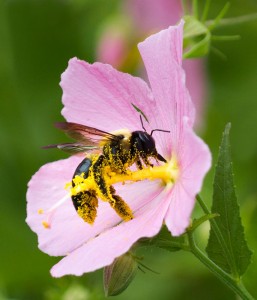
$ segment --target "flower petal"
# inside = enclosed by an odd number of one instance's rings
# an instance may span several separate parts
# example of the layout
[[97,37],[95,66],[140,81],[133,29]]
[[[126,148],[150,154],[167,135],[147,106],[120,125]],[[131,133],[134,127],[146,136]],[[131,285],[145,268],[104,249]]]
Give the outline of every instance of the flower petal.
[[206,100],[208,100],[207,95],[207,87],[205,67],[204,60],[202,59],[187,59],[183,61],[183,67],[185,71],[186,77],[186,84],[193,103],[195,107],[196,114],[195,123],[195,128],[203,129],[204,122],[205,116]]
[[[41,223],[46,220],[47,214],[39,214],[38,211],[42,208],[45,212],[66,195],[68,191],[64,189],[66,183],[70,182],[75,170],[83,158],[74,156],[67,159],[47,164],[40,168],[38,172],[33,176],[29,183],[27,195],[27,217],[26,221],[33,231],[38,234],[39,244],[39,248],[50,255],[59,256],[65,255],[77,248],[91,238],[93,238],[101,232],[121,222],[121,220],[108,203],[99,200],[99,204],[96,221],[93,226],[86,223],[79,217],[74,208],[70,198],[58,208],[54,213],[51,219],[51,228],[47,229]],[[146,181],[133,184],[133,188],[129,187],[129,184],[115,186],[117,193],[129,204],[133,211],[137,211],[143,207],[160,193],[160,188],[158,182]],[[142,194],[142,189],[146,189],[145,193]]]
[[177,0],[128,0],[130,1],[125,1],[125,5],[126,11],[132,15],[135,26],[140,33],[143,34],[147,33],[155,31],[153,30],[158,30],[166,28],[170,25],[174,24],[178,21],[182,14],[182,8],[181,1]]
[[144,111],[150,120],[155,104],[150,89],[144,81],[125,73],[118,72],[109,65],[100,63],[89,64],[76,58],[69,60],[69,65],[67,69],[62,75],[61,86],[63,89],[63,103],[65,107],[62,112],[64,116],[68,121],[75,122],[108,131],[118,130],[116,129],[126,128],[132,131],[141,128],[139,113],[133,108],[132,103]]
[[71,253],[64,258],[51,269],[51,274],[55,277],[60,277],[68,274],[80,276],[84,273],[93,271],[111,264],[115,258],[127,252],[134,243],[141,237],[150,237],[156,235],[159,231],[162,225],[163,219],[170,200],[161,193],[151,204],[151,207],[145,212],[141,213],[139,212],[133,220],[121,224],[99,235]]
[[[82,218],[79,218],[73,206],[71,199],[68,200],[59,207],[54,213],[51,219],[51,228],[47,229],[41,223],[47,219],[47,211],[56,203],[66,195],[68,194],[68,191],[64,189],[66,183],[70,182],[77,166],[82,159],[74,156],[68,159],[62,160],[44,165],[31,179],[28,186],[27,199],[27,217],[26,221],[33,231],[38,234],[39,244],[39,248],[50,255],[64,255],[81,245],[81,241],[87,239],[90,231],[94,231],[91,226],[83,222]],[[41,208],[45,213],[41,214],[37,213]]]
[[187,90],[185,86],[185,77],[184,72],[181,66],[182,62],[183,28],[183,21],[181,21],[179,25],[171,27],[147,38],[146,40],[138,45],[141,54],[144,61],[148,76],[151,85],[152,91],[156,101],[156,114],[155,125],[159,128],[171,131],[170,138],[167,138],[167,134],[161,134],[156,135],[156,142],[161,148],[165,157],[171,155],[172,151],[177,152],[179,139],[182,132],[182,122],[184,116],[188,117],[192,127],[194,120],[194,109]]
[[177,236],[185,232],[185,230],[189,224],[190,220],[190,216],[194,206],[195,200],[195,196],[200,192],[204,176],[211,166],[211,154],[206,144],[198,137],[196,135],[188,124],[188,120],[184,118],[183,138],[180,145],[180,150],[178,153],[178,160],[180,163],[180,175],[171,192],[171,202],[167,213],[165,217],[165,221],[167,226],[173,235]]

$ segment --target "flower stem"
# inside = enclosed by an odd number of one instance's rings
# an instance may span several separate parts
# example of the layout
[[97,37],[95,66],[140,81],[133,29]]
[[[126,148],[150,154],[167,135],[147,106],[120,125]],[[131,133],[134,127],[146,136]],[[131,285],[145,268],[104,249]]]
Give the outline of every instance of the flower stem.
[[238,295],[244,300],[254,300],[254,299],[249,293],[246,289],[241,281],[236,281],[234,278],[224,271],[212,261],[199,249],[195,243],[192,231],[188,231],[187,233],[191,254],[192,252],[195,256],[197,258],[218,278],[224,283],[233,291]]
[[[219,21],[218,27],[233,25],[241,24],[244,23],[252,21],[255,21],[257,18],[257,13],[252,13],[254,14],[250,14],[237,17],[231,18],[225,18]],[[206,22],[206,24],[207,26],[212,25],[214,22],[214,20],[210,20]]]

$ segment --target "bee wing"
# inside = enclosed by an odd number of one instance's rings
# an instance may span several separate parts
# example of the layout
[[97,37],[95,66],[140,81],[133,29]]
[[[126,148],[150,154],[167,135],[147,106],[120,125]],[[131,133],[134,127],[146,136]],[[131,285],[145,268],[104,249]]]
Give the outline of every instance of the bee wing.
[[57,148],[65,152],[73,155],[87,152],[94,151],[101,148],[94,146],[85,146],[84,144],[78,143],[65,143],[61,144],[53,144],[41,147],[44,149]]
[[74,139],[79,142],[85,146],[99,146],[99,141],[117,140],[117,142],[120,138],[116,135],[91,127],[75,123],[67,122],[59,122],[54,125],[59,129],[63,130],[68,136]]

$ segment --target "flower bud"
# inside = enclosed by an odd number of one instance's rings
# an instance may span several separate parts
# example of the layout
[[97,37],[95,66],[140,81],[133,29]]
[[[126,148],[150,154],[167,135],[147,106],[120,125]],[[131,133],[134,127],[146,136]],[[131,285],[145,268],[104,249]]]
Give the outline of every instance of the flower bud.
[[104,268],[103,281],[104,279],[104,290],[106,296],[114,296],[119,294],[127,288],[134,278],[138,269],[138,264],[135,257],[129,252],[115,259],[112,264]]
[[198,20],[193,16],[184,16],[185,21],[184,32],[184,58],[193,58],[202,57],[208,54],[210,48],[211,38],[211,33],[207,26],[202,22]]

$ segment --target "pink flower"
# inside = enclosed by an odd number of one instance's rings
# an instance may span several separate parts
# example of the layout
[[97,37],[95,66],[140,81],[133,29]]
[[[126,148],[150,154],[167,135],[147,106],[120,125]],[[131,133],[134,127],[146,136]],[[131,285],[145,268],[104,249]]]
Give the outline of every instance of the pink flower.
[[102,35],[97,48],[97,57],[99,57],[102,62],[110,64],[113,66],[121,66],[123,63],[125,58],[128,54],[128,43],[124,28],[121,27],[123,26],[115,26],[111,24],[111,25],[107,26],[102,34]]
[[180,0],[129,0],[125,2],[125,10],[131,15],[134,22],[135,27],[142,35],[147,33],[160,30],[166,28],[171,25],[177,23],[183,14],[182,5],[182,1]]
[[[181,0],[129,0],[124,2],[124,9],[123,18],[128,19],[128,23],[131,23],[130,27],[130,31],[134,33],[132,42],[128,30],[124,30],[124,24],[116,22],[116,26],[107,27],[107,30],[104,30],[98,44],[97,55],[99,61],[110,64],[117,68],[124,68],[124,63],[125,63],[134,59],[133,51],[135,42],[135,40],[142,40],[143,37],[172,25],[176,24],[183,15],[182,2]],[[202,128],[204,118],[205,106],[207,94],[205,75],[204,62],[202,59],[192,59],[183,61],[183,67],[185,71],[187,80],[186,85],[190,93],[191,97],[196,109],[196,128]]]
[[[194,109],[185,85],[185,78],[182,66],[183,21],[178,26],[170,27],[148,38],[138,46],[148,74],[151,88],[141,79],[117,71],[110,66],[101,63],[89,64],[74,58],[70,60],[68,68],[62,76],[61,85],[63,89],[64,116],[67,120],[109,131],[126,128],[132,131],[141,129],[139,115],[131,105],[132,102],[145,113],[151,125],[145,124],[147,131],[157,128],[170,130],[170,133],[156,132],[154,136],[158,152],[167,159],[167,174],[172,177],[174,166],[178,168],[178,176],[172,179],[176,182],[163,185],[160,180],[145,180],[124,185],[120,184],[115,185],[116,191],[133,210],[134,218],[124,223],[107,202],[99,201],[98,214],[94,225],[87,224],[77,214],[70,199],[63,201],[68,197],[64,185],[71,180],[74,171],[82,159],[74,156],[67,159],[47,164],[40,168],[30,181],[27,196],[27,223],[38,235],[40,249],[52,256],[66,256],[52,268],[51,273],[55,278],[68,274],[81,275],[111,264],[115,258],[127,252],[136,241],[143,237],[152,237],[158,233],[164,222],[174,236],[182,234],[189,224],[196,194],[200,191],[203,179],[210,166],[211,158],[208,148],[200,138],[196,136],[192,129],[194,121]],[[54,210],[50,220],[51,228],[46,229],[42,225],[46,215],[37,213],[41,208]],[[57,202],[61,199],[62,205]]]

